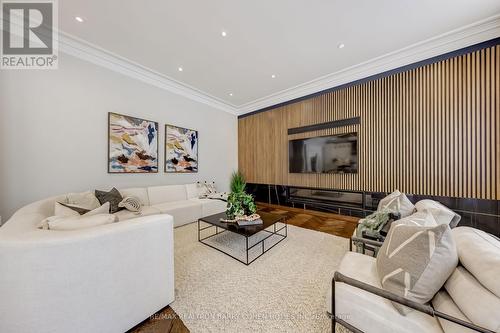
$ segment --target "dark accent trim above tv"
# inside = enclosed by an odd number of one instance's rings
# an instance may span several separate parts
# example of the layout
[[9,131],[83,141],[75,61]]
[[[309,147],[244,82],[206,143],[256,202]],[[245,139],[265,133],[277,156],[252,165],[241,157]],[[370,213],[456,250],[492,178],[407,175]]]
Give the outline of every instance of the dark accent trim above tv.
[[301,133],[320,130],[333,128],[346,126],[360,124],[361,118],[359,117],[350,118],[323,123],[318,124],[299,127],[293,128],[288,129],[288,135]]
[[298,98],[270,106],[254,111],[238,116],[239,119],[287,105],[294,103],[327,93],[343,89],[368,82],[399,73],[448,59],[490,47],[500,44],[500,37],[473,45],[424,60],[380,73],[361,79],[347,83]]

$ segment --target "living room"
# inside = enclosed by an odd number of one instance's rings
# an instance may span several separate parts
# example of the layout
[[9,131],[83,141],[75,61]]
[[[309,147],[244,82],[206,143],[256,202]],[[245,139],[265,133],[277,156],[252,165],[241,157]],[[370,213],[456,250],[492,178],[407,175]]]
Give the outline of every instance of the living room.
[[0,332],[386,332],[500,332],[500,51],[500,2],[491,0],[321,2],[317,1],[238,2],[223,0],[207,2],[53,1],[3,1],[0,76]]

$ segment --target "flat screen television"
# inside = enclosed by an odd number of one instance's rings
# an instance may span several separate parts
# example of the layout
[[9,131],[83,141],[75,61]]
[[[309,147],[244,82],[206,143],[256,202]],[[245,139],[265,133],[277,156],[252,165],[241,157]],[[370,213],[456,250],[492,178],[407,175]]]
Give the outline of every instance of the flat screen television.
[[358,173],[358,151],[357,146],[358,138],[357,133],[349,133],[347,134],[333,135],[294,140],[289,140],[289,173]]

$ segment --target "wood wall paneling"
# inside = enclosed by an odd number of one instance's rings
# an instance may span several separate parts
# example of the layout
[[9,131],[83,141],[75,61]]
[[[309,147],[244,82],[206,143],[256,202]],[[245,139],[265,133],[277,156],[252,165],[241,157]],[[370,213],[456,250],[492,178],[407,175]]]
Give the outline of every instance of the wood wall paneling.
[[[239,166],[249,182],[253,183],[386,192],[396,189],[415,194],[500,200],[500,45],[492,47],[343,89],[334,91],[239,119]],[[359,174],[288,174],[288,140],[358,131]],[[287,129],[317,124],[360,116],[361,124],[288,135]]]

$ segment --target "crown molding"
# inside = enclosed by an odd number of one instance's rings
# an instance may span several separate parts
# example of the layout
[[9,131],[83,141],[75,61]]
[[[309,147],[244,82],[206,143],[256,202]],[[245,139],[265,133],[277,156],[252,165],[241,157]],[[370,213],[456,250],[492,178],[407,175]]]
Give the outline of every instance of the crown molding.
[[420,42],[401,49],[327,75],[296,86],[238,106],[238,115],[243,115],[300,98],[379,74],[445,54],[453,51],[496,38],[500,36],[500,15],[496,15],[469,25]]
[[237,107],[220,99],[174,79],[104,49],[62,31],[58,31],[57,35],[59,51],[64,53],[103,67],[168,91],[207,105],[214,108],[236,115],[238,114]]

